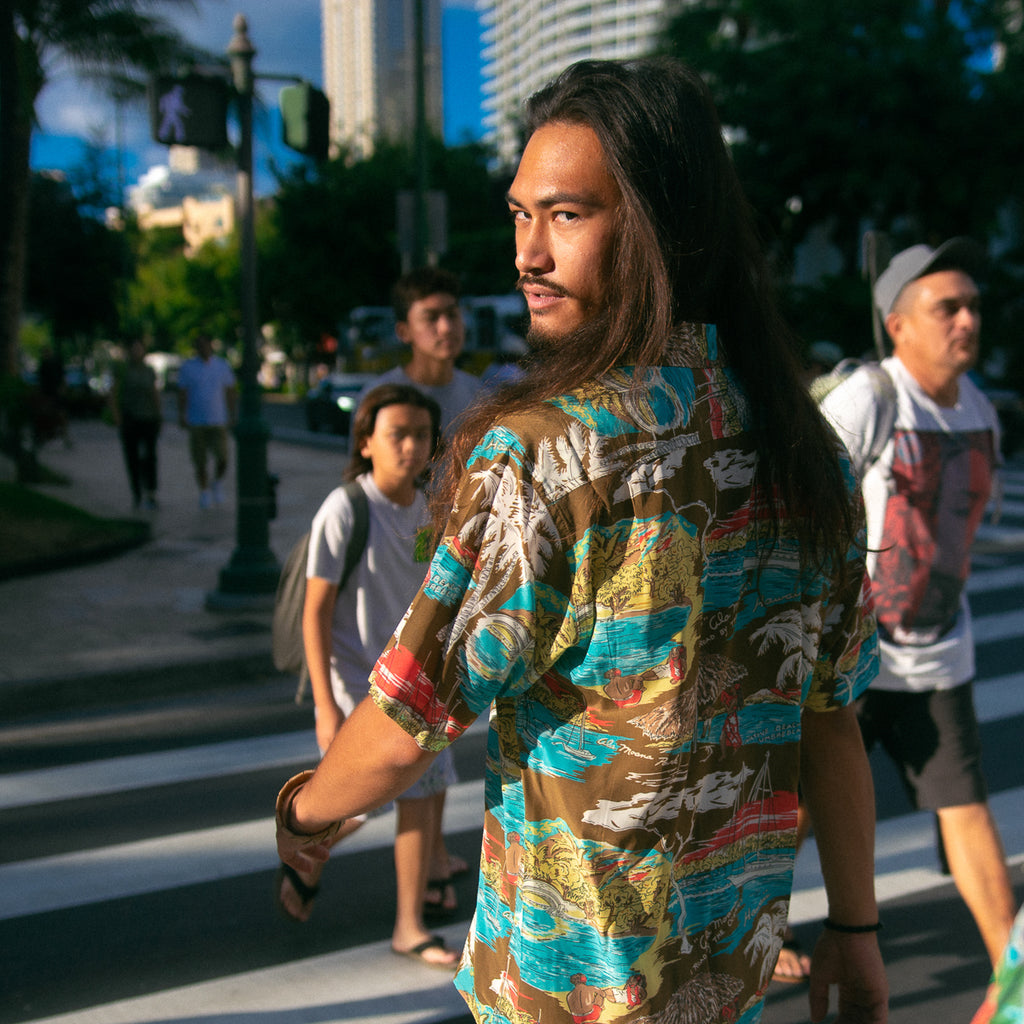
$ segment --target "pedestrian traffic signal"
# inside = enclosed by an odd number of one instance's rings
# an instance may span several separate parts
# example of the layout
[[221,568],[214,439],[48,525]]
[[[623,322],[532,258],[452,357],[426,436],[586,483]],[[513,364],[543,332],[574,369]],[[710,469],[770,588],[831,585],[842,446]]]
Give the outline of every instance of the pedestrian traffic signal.
[[227,113],[229,94],[228,82],[223,77],[193,74],[178,77],[158,76],[151,81],[149,92],[151,128],[154,140],[165,145],[182,145],[214,150],[227,148]]
[[282,121],[282,137],[285,144],[294,150],[319,160],[327,159],[329,143],[329,102],[325,94],[308,83],[303,82],[281,88],[279,102]]

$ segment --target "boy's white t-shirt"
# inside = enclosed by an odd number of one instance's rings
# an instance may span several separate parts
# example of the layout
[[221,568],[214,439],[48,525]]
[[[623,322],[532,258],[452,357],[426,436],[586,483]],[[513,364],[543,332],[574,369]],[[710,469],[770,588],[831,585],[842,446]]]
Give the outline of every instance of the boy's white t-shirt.
[[[424,495],[418,490],[413,504],[405,508],[386,499],[369,473],[357,478],[368,498],[369,519],[366,550],[337,599],[332,626],[331,676],[335,699],[346,716],[369,692],[369,673],[387,644],[424,579],[429,563],[415,560],[417,533],[428,523]],[[311,529],[306,578],[317,577],[337,583],[341,577],[354,519],[353,508],[342,486],[329,494],[314,517]]]
[[[871,446],[870,430],[878,397],[869,375],[856,372],[823,399],[821,409],[849,449],[855,466],[864,473],[862,485],[867,522],[867,569],[871,576],[880,626],[891,617],[891,629],[880,628],[880,674],[871,685],[877,689],[921,692],[949,688],[970,681],[976,674],[973,635],[965,587],[971,542],[989,493],[992,472],[998,462],[999,428],[994,407],[966,375],[960,378],[958,401],[954,407],[941,407],[928,396],[898,358],[890,357],[881,363],[895,382],[897,409],[893,434],[875,461],[864,470]],[[907,598],[917,580],[929,577],[936,582],[920,584],[915,611],[919,620],[899,620],[899,608],[914,607],[915,598]],[[930,562],[915,561],[915,552],[938,540]],[[955,499],[942,496],[943,481],[955,488]]]
[[360,403],[373,388],[385,383],[402,384],[413,387],[436,401],[441,409],[441,431],[445,436],[449,436],[451,424],[459,416],[475,401],[484,386],[480,378],[454,367],[451,382],[445,385],[422,385],[412,380],[407,373],[404,366],[398,366],[386,371],[364,388],[359,397]]

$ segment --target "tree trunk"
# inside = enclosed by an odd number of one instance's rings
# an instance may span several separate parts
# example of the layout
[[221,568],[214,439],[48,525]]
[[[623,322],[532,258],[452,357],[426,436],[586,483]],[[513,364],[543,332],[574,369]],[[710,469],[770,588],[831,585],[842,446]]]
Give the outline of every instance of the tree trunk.
[[23,44],[16,35],[13,9],[4,3],[0,16],[0,110],[4,111],[0,123],[0,237],[0,376],[19,374],[19,336],[25,277],[30,170],[30,149],[33,97],[26,95],[26,87],[34,76],[35,68],[23,68]]
[[19,481],[30,481],[37,477],[39,469],[33,444],[26,436],[27,426],[24,389],[20,381],[20,333],[25,283],[30,172],[30,146],[35,96],[39,90],[32,91],[39,74],[36,61],[25,67],[26,45],[16,34],[12,5],[4,4],[0,10],[0,131],[0,292],[0,448],[14,460]]

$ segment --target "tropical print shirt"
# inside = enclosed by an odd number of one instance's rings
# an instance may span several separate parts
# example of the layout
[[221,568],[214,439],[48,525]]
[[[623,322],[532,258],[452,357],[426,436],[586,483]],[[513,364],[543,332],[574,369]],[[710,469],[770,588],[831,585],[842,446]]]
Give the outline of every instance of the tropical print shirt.
[[756,1021],[783,938],[794,860],[801,708],[823,711],[846,705],[869,684],[876,667],[874,622],[859,548],[850,549],[848,583],[839,589],[832,573],[803,568],[796,534],[785,521],[771,553],[765,547],[770,497],[755,486],[756,456],[747,403],[716,355],[715,330],[693,326],[668,365],[648,372],[639,391],[629,368],[618,370],[535,411],[505,418],[483,438],[468,463],[447,529],[419,594],[375,669],[372,696],[425,749],[443,749],[480,714],[490,711],[480,882],[475,916],[456,981],[476,1019],[486,1023]]
[[997,966],[983,1004],[972,1019],[970,1024],[1024,1024],[1024,906],[1016,914],[1007,945]]

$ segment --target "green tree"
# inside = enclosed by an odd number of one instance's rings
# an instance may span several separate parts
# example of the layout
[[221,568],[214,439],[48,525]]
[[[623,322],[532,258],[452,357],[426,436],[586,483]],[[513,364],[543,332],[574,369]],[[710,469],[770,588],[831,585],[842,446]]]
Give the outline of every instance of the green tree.
[[6,0],[0,7],[0,195],[4,196],[0,208],[0,376],[18,373],[18,335],[24,294],[30,188],[29,153],[37,100],[47,83],[48,70],[63,61],[88,74],[107,75],[169,67],[184,55],[184,45],[164,20],[148,12],[162,5],[178,2],[194,6],[190,0]]
[[[346,153],[314,170],[308,165],[297,166],[281,179],[270,220],[261,239],[260,288],[264,318],[278,322],[282,339],[292,339],[292,357],[299,357],[325,333],[333,333],[341,320],[354,306],[388,304],[391,285],[401,270],[396,237],[396,197],[399,190],[412,187],[412,159],[407,145],[379,142],[370,158],[352,162]],[[432,139],[428,153],[430,187],[448,194],[448,250],[442,264],[459,274],[467,293],[506,292],[512,286],[511,239],[503,196],[508,183],[489,174],[487,149],[477,144],[448,148]]]
[[[736,165],[748,194],[776,248],[783,278],[795,249],[811,230],[823,231],[843,256],[843,276],[857,279],[862,231],[869,227],[888,232],[896,245],[963,234],[986,238],[1019,188],[1016,180],[1024,151],[1020,28],[1006,16],[1012,5],[997,0],[704,0],[683,7],[666,31],[665,48],[700,70],[709,84],[730,137]],[[791,300],[818,320],[826,319],[806,294]],[[862,349],[868,329],[866,319],[856,329]]]
[[180,229],[174,228],[143,232],[140,237],[134,277],[128,286],[122,324],[126,333],[151,339],[158,349],[189,354],[194,336],[203,330],[233,346],[237,341],[240,320],[240,291],[238,247],[232,240],[208,242],[193,256],[185,257]]
[[49,175],[32,175],[29,220],[32,244],[28,252],[25,296],[28,311],[50,322],[53,338],[62,349],[70,339],[92,338],[99,332],[111,333],[115,330],[117,297],[124,266],[123,238],[100,221],[83,213],[82,203],[67,182]]

